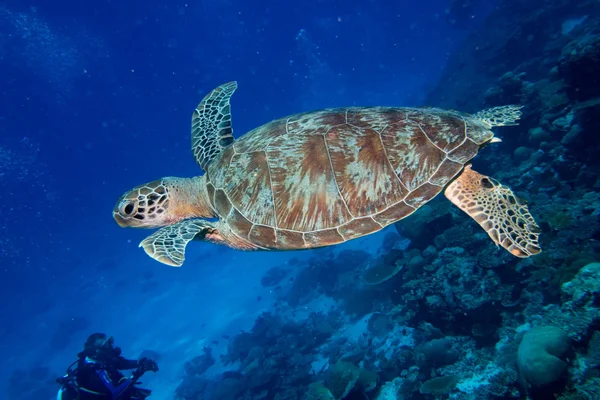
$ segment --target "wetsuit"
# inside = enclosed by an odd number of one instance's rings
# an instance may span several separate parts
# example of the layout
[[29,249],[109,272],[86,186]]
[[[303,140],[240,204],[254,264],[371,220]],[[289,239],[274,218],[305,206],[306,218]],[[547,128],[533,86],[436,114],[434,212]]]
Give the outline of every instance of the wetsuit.
[[77,370],[76,378],[81,400],[130,400],[132,381],[131,377],[126,377],[119,370],[129,370],[138,368],[138,361],[126,359],[120,356],[116,357],[107,364],[101,364],[83,355],[80,359]]

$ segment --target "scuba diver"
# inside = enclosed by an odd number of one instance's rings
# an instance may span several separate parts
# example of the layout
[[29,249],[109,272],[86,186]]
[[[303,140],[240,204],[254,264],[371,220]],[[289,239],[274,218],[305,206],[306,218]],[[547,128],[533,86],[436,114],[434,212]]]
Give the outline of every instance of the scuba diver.
[[[158,372],[158,367],[155,361],[145,357],[138,360],[130,360],[121,356],[121,349],[114,346],[114,339],[102,333],[95,333],[90,335],[84,345],[84,350],[78,354],[78,360],[69,366],[66,375],[56,380],[61,386],[57,396],[57,400],[142,400],[151,395],[150,390],[137,387],[138,379],[147,371]],[[126,377],[119,370],[136,369],[130,377]]]

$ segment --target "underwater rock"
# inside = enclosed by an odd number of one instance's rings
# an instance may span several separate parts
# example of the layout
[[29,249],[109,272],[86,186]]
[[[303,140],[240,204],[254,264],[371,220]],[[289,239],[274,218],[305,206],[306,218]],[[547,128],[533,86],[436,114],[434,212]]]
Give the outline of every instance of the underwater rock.
[[565,331],[570,338],[578,342],[589,336],[589,331],[600,322],[600,308],[596,305],[600,303],[600,292],[594,282],[597,282],[598,275],[594,275],[599,263],[592,263],[580,270],[571,281],[563,284],[561,288],[562,294],[562,304],[551,304],[544,307],[539,306],[535,308],[530,300],[528,307],[532,309],[527,313],[548,324],[559,327]]
[[417,354],[417,363],[421,366],[434,367],[432,368],[448,365],[455,362],[459,359],[460,354],[454,347],[452,341],[445,338],[434,339],[416,348],[415,351]]
[[437,396],[449,394],[456,386],[460,379],[457,375],[450,375],[446,376],[434,378],[427,381],[422,384],[420,389],[420,393],[424,394],[428,394]]
[[[320,356],[318,351],[340,327],[341,322],[338,314],[334,310],[328,313],[311,313],[298,322],[286,318],[279,314],[264,313],[259,316],[250,332],[243,332],[235,336],[229,341],[227,353],[221,357],[223,364],[236,363],[236,370],[228,373],[227,377],[222,377],[221,381],[229,378],[242,381],[240,392],[236,394],[236,399],[256,399],[260,398],[279,399],[301,399],[306,393],[306,386],[312,381],[311,372],[314,368],[315,362]],[[231,382],[237,388],[235,382]]]
[[470,375],[462,379],[457,385],[458,391],[465,396],[456,396],[460,399],[486,399],[499,397],[500,398],[521,398],[515,388],[517,380],[517,374],[515,370],[511,368],[502,368],[492,362],[485,362],[468,372]]
[[566,145],[571,143],[574,142],[583,130],[578,124],[575,124],[570,127],[569,131],[565,134],[561,140],[561,143]]
[[[475,248],[474,243],[480,238],[475,235],[474,228],[481,229],[473,224],[456,224],[448,228],[441,234],[435,237],[434,240],[436,246],[438,250],[442,251],[448,248],[453,248],[453,247],[465,249]],[[478,229],[477,233],[481,233]]]
[[551,131],[564,133],[570,130],[573,123],[574,115],[573,111],[569,113],[553,120],[552,122]]
[[212,349],[207,347],[203,348],[204,354],[193,358],[192,360],[185,363],[184,368],[188,376],[201,375],[216,362],[212,354]]
[[566,294],[570,296],[575,303],[580,304],[589,301],[589,297],[594,297],[598,298],[600,295],[600,263],[594,262],[587,265],[580,269],[576,276],[569,282],[564,283],[562,286],[562,291]]
[[394,264],[380,263],[374,266],[369,268],[363,273],[362,278],[365,283],[369,285],[376,285],[386,281],[390,279],[398,273],[403,267],[403,263],[397,262]]
[[549,79],[543,79],[534,83],[535,91],[538,93],[538,97],[540,101],[539,106],[534,105],[532,110],[540,117],[539,123],[538,125],[547,130],[551,120],[562,114],[571,107],[571,103],[566,93],[566,85],[562,79],[557,80],[550,75]]
[[400,400],[404,399],[402,387],[403,385],[404,379],[400,378],[396,378],[391,381],[385,383],[380,390],[378,395],[374,400]]
[[[513,391],[512,389],[518,379],[517,373],[514,369],[506,368],[493,375],[489,377],[488,382],[489,384],[485,386],[485,391],[489,396],[502,398],[511,397],[516,398],[517,396],[513,395]],[[506,396],[510,394],[510,396]]]
[[379,313],[373,313],[369,318],[367,322],[367,326],[369,333],[375,337],[379,337],[387,335],[394,327],[394,322],[390,316],[385,314]]
[[360,368],[350,362],[338,360],[327,372],[326,386],[331,392],[335,399],[343,399],[355,388],[361,392],[366,393],[372,391],[376,386],[378,378],[377,374],[362,368]]
[[450,202],[444,199],[440,201],[434,199],[428,204],[421,207],[408,218],[399,221],[394,224],[397,231],[401,236],[408,238],[411,242],[409,248],[423,249],[433,244],[433,238],[437,235],[444,233],[445,230],[453,225],[453,219],[450,211],[453,206]]
[[531,98],[538,94],[533,89],[533,84],[524,80],[525,73],[516,73],[509,71],[499,78],[496,85],[488,89],[484,94],[485,103],[491,106],[500,106],[508,104],[526,104],[531,105],[536,101]]
[[588,35],[573,41],[563,48],[562,56],[559,65],[559,71],[561,76],[568,85],[567,92],[570,99],[576,101],[585,101],[600,96],[600,81],[598,78],[598,72],[600,69],[600,35],[593,36]]
[[528,160],[531,155],[533,151],[532,149],[522,146],[519,146],[514,150],[513,155],[513,160],[519,163]]
[[326,382],[326,385],[336,399],[342,399],[349,394],[358,380],[360,375],[360,371],[359,368],[350,363],[342,361],[338,361],[328,370],[328,374]]
[[201,378],[198,376],[188,376],[190,375],[184,377],[182,382],[175,391],[175,400],[194,400],[207,398],[203,394],[206,390],[207,386],[212,382],[206,379]]
[[424,258],[430,261],[436,257],[438,252],[437,251],[436,247],[432,245],[430,245],[423,251],[422,255]]
[[226,400],[238,400],[240,395],[244,390],[244,383],[240,379],[229,377],[216,382],[212,396],[213,399]]
[[586,353],[584,358],[586,370],[588,369],[592,369],[600,367],[600,331],[595,331],[592,336],[588,344]]
[[317,383],[312,383],[308,386],[308,390],[302,400],[336,400],[330,391],[320,382],[315,382]]
[[541,127],[535,127],[529,131],[529,141],[533,143],[534,144],[539,144],[542,142],[549,140],[551,136],[548,132]]
[[568,364],[562,360],[571,346],[570,340],[566,332],[559,328],[552,326],[542,326],[533,328],[526,332],[519,346],[517,356],[517,361],[520,373],[527,382],[535,387],[542,387],[553,383],[558,380],[566,369]]
[[298,273],[285,299],[292,308],[307,303],[325,293],[332,298],[341,298],[348,294],[348,292],[355,290],[356,280],[356,271],[363,270],[365,266],[369,264],[371,257],[368,252],[360,250],[345,250],[336,255],[329,252],[319,257],[314,257],[308,260],[308,265]]
[[414,273],[418,273],[425,266],[426,262],[426,260],[420,255],[414,255],[410,260],[408,264],[408,269]]

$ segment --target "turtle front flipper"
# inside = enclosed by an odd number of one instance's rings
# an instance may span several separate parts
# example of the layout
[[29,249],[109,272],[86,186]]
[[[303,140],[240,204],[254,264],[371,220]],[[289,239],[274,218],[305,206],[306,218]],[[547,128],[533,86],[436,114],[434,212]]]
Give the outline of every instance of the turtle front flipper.
[[201,240],[207,239],[207,236],[218,236],[217,230],[214,224],[202,219],[190,219],[168,226],[162,228],[146,238],[140,243],[139,247],[142,247],[148,255],[158,261],[168,265],[178,267],[182,265],[185,259],[185,249],[189,241],[194,239]]
[[467,165],[462,174],[455,179],[446,189],[444,193],[449,200],[479,223],[497,245],[501,245],[513,255],[522,258],[537,254],[541,252],[538,242],[540,230],[530,213],[525,202],[514,195],[511,189],[488,177],[480,174],[472,170],[470,165]]
[[234,142],[234,138],[232,134],[230,99],[232,95],[237,88],[237,82],[233,81],[219,86],[207,95],[202,100],[194,111],[192,117],[192,152],[197,162],[204,171],[212,159],[224,148]]

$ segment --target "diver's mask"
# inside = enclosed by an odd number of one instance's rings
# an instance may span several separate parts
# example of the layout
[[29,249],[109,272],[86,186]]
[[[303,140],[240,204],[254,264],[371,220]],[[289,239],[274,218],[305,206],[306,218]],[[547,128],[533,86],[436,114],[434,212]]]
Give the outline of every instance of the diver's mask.
[[114,338],[111,336],[105,339],[97,344],[96,354],[96,358],[100,361],[106,362],[121,355],[121,347],[114,347]]

